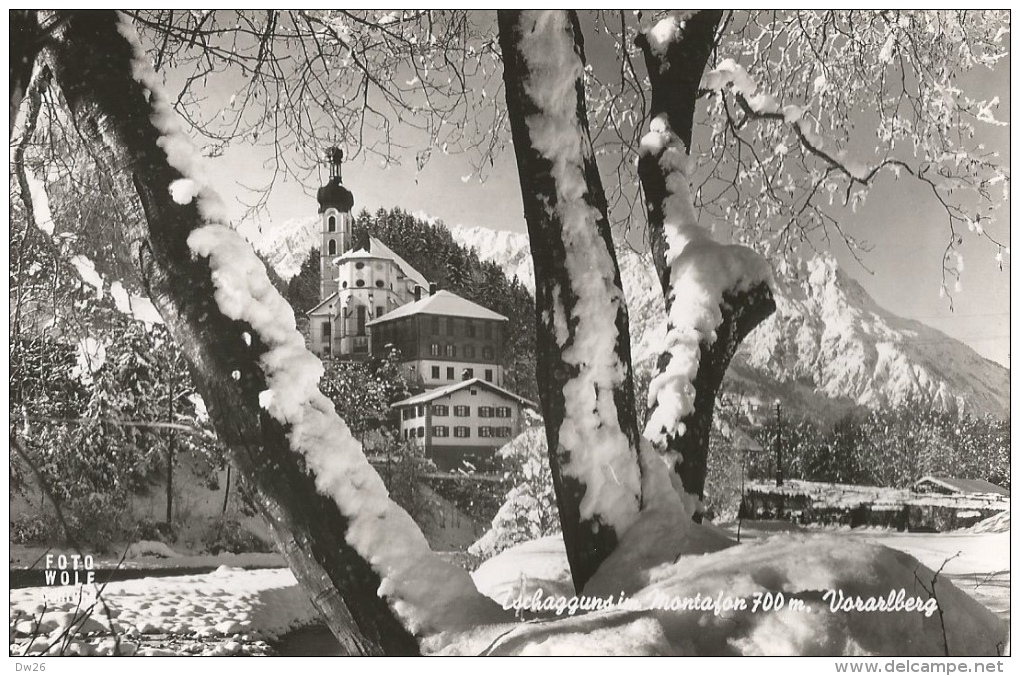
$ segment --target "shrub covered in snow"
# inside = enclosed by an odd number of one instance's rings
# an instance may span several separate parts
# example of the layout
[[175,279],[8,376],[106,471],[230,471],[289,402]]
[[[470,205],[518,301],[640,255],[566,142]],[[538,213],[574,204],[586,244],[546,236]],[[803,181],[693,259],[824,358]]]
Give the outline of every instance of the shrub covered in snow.
[[492,522],[491,529],[469,549],[471,554],[485,558],[489,558],[514,545],[559,531],[558,515],[547,453],[547,443],[544,427],[532,427],[503,447],[498,453],[508,468],[507,473],[512,482],[513,486]]

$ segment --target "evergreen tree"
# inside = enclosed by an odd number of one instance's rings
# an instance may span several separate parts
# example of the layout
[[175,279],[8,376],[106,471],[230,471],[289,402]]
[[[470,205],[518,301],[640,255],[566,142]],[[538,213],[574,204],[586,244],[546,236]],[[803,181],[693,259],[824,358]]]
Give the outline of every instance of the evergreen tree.
[[298,273],[287,284],[287,293],[288,299],[295,311],[299,316],[315,307],[320,301],[320,292],[321,274],[319,262],[320,250],[314,247],[309,253]]

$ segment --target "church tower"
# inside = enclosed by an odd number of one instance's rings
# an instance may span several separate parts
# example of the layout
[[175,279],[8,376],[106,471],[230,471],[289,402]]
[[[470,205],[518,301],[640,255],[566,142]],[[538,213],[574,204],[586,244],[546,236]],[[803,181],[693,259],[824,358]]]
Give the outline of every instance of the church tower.
[[342,185],[341,166],[343,158],[343,151],[337,147],[329,148],[328,155],[330,166],[330,178],[327,184],[319,188],[317,196],[321,226],[320,265],[321,280],[320,285],[320,299],[325,299],[338,290],[337,271],[332,261],[348,251],[352,246],[352,228],[353,220],[351,212],[354,204],[353,194]]

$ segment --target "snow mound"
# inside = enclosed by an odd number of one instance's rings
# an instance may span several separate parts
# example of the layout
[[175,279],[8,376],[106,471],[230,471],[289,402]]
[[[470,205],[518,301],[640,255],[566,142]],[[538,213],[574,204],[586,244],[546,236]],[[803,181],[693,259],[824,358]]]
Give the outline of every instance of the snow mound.
[[983,520],[970,528],[970,532],[981,533],[1008,533],[1010,530],[1010,509]]
[[480,592],[500,603],[521,595],[532,596],[539,588],[546,595],[572,596],[574,592],[573,584],[566,560],[565,546],[561,534],[556,534],[523,543],[508,549],[488,560],[472,573],[472,577]]
[[142,540],[129,545],[125,558],[130,559],[135,559],[143,557],[171,558],[175,558],[180,555],[163,542],[146,540]]
[[[707,553],[697,552],[722,535],[710,527],[675,560],[662,561],[662,548],[649,547],[644,559],[621,546],[586,587],[582,596],[610,602],[605,608],[588,612],[571,608],[566,585],[569,575],[563,546],[553,537],[514,547],[486,563],[475,573],[477,585],[505,605],[546,602],[538,621],[481,629],[457,645],[466,652],[506,655],[563,654],[636,655],[944,655],[999,655],[1008,638],[1005,624],[991,612],[907,553],[834,535],[784,535]],[[659,524],[646,526],[642,538],[663,528],[668,520],[658,517]],[[629,565],[635,571],[621,580],[619,573]]]

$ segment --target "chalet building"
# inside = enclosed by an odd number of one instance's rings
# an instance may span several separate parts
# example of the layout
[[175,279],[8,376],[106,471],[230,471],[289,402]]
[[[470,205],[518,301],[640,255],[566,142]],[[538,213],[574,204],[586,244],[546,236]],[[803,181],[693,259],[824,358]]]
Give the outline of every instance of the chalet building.
[[320,302],[308,312],[308,348],[322,359],[362,360],[386,355],[395,346],[402,356],[402,369],[415,396],[393,405],[401,414],[401,437],[424,446],[429,455],[449,466],[459,465],[461,459],[493,459],[495,450],[521,431],[523,409],[534,404],[502,388],[506,317],[428,282],[426,278],[376,237],[370,237],[364,247],[353,250],[353,194],[343,185],[341,175],[342,151],[330,150],[330,179],[317,193],[321,231],[320,254]]
[[402,355],[405,373],[412,388],[436,388],[475,378],[500,386],[503,382],[503,340],[506,317],[447,291],[438,291],[432,284],[429,295],[370,321],[367,325],[371,330],[372,355],[383,356],[389,351],[388,344],[397,347]]
[[496,463],[495,451],[524,431],[525,409],[537,409],[534,403],[483,379],[475,378],[433,389],[393,404],[392,407],[400,413],[400,437],[422,447],[426,456],[432,459],[440,468],[455,468],[467,461],[481,467],[490,466]]

